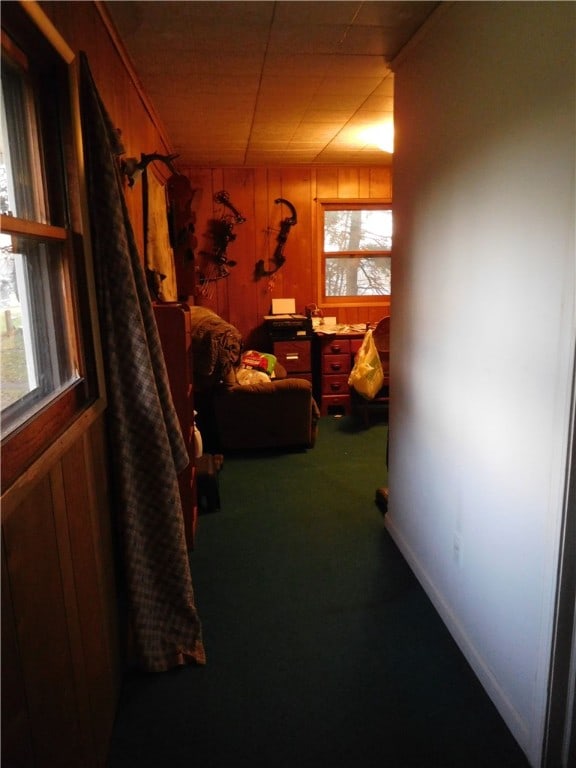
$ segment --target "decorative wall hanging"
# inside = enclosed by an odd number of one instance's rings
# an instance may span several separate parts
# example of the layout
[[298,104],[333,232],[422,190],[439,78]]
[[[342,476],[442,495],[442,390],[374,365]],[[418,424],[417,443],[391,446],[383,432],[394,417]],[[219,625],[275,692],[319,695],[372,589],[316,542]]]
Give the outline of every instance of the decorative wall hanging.
[[178,297],[174,258],[169,235],[167,210],[166,191],[153,172],[146,172],[143,177],[145,224],[145,259],[147,274],[153,297],[161,301],[168,302],[177,301]]
[[275,265],[270,269],[266,269],[264,260],[260,259],[257,263],[255,269],[255,279],[258,280],[262,277],[274,275],[283,265],[286,260],[284,254],[284,250],[291,228],[297,224],[297,213],[295,208],[292,203],[283,198],[276,198],[274,204],[284,204],[289,208],[291,215],[282,220],[277,238],[277,244],[273,255],[270,261]]
[[162,672],[189,662],[205,663],[201,626],[196,610],[188,554],[185,544],[183,513],[179,494],[178,475],[187,466],[189,458],[173,404],[159,334],[115,159],[118,136],[94,83],[85,53],[80,52],[80,109],[86,160],[87,193],[91,224],[91,237],[106,380],[110,383],[107,394],[107,439],[113,480],[110,489],[122,546],[117,549],[121,560],[122,592],[126,597],[126,631],[130,626],[130,653],[127,661],[141,665],[147,672]]
[[201,252],[207,258],[209,263],[208,269],[200,274],[200,294],[205,297],[210,296],[210,285],[229,276],[231,268],[235,266],[237,262],[228,258],[227,251],[229,244],[237,238],[233,226],[246,222],[246,218],[231,204],[229,194],[223,190],[214,195],[214,201],[230,211],[232,215],[224,213],[217,219],[211,219],[208,223],[210,236],[213,242],[213,252]]
[[195,258],[195,252],[197,245],[197,239],[195,233],[196,215],[192,208],[192,203],[198,190],[194,190],[187,176],[175,174],[168,179],[167,186],[167,191],[169,210],[171,244],[173,248],[178,292],[178,297],[184,301],[195,294],[196,271]]
[[121,167],[121,172],[128,178],[128,187],[133,187],[136,181],[142,174],[150,163],[154,161],[159,161],[165,164],[173,174],[178,173],[171,162],[179,156],[178,154],[163,155],[158,153],[152,153],[150,154],[141,154],[141,158],[139,162],[136,157],[123,158],[120,163]]

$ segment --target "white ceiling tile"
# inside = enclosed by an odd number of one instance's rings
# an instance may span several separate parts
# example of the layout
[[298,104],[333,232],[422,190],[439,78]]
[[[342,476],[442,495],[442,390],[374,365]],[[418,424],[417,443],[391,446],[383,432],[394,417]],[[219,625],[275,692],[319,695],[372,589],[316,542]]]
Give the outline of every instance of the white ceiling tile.
[[330,65],[327,70],[327,74],[332,77],[371,77],[378,78],[379,81],[386,77],[390,74],[390,69],[383,56],[379,55],[368,55],[359,54],[355,55],[343,55],[331,57]]
[[320,92],[325,95],[329,95],[337,98],[340,94],[344,93],[353,94],[366,97],[372,94],[381,82],[380,78],[342,77],[325,78],[321,86]]
[[341,123],[315,123],[303,122],[295,131],[292,138],[293,141],[307,140],[316,142],[321,141],[325,142],[331,139],[341,128]]
[[268,76],[283,76],[287,75],[291,77],[323,77],[330,69],[334,61],[339,57],[328,54],[304,54],[293,52],[284,52],[280,53],[272,49],[268,49],[264,64],[264,73]]
[[324,0],[320,2],[277,2],[275,13],[275,23],[283,26],[287,26],[296,24],[310,26],[324,26],[328,24],[339,24],[345,26],[351,23],[358,12],[360,2],[346,2],[338,0]]
[[393,77],[386,63],[422,24],[438,3],[424,2],[337,1],[305,2],[165,0],[116,0],[105,3],[133,61],[136,73],[183,165],[233,166],[295,163],[344,164],[359,162],[390,165],[390,157],[358,144],[358,127],[388,118],[393,108]]
[[393,112],[393,97],[388,97],[374,96],[372,93],[363,103],[359,111],[364,112],[364,111],[383,112]]

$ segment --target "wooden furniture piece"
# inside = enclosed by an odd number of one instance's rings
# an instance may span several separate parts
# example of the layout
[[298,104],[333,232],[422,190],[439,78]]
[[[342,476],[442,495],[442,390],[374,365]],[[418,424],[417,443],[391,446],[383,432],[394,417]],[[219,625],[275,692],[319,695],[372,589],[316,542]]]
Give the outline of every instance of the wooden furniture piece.
[[321,415],[348,415],[351,411],[351,394],[348,379],[354,360],[354,356],[361,345],[364,333],[355,331],[328,335],[318,335],[320,347],[319,351],[320,403]]
[[369,427],[369,409],[375,405],[380,406],[389,405],[389,383],[390,361],[390,315],[381,319],[374,328],[372,336],[381,362],[384,375],[384,381],[382,387],[372,400],[368,400],[353,392],[353,407],[362,411],[365,425]]
[[185,175],[175,174],[169,178],[166,186],[168,195],[171,238],[174,255],[174,262],[178,292],[178,297],[185,300],[195,294],[195,251],[197,244],[195,233],[196,218],[191,206],[194,193],[190,181]]
[[366,400],[356,393],[348,384],[348,379],[354,363],[356,354],[364,341],[365,331],[350,330],[332,334],[316,333],[318,351],[316,355],[317,385],[321,415],[347,415],[358,409],[362,411],[366,425],[368,425],[368,409],[371,404],[387,404],[389,397],[389,356],[390,316],[381,319],[373,329],[373,336],[383,366],[385,378],[383,386],[374,400]]
[[190,459],[190,463],[178,476],[185,527],[186,539],[189,550],[193,548],[197,516],[197,503],[194,434],[194,404],[192,378],[192,337],[189,305],[185,303],[169,303],[165,304],[154,304],[154,310],[166,364],[172,397]]
[[222,385],[216,388],[214,394],[214,411],[218,441],[218,449],[224,452],[271,449],[284,450],[311,448],[315,445],[318,429],[319,410],[313,397],[312,386],[309,381],[291,375],[285,378],[277,378],[270,381],[244,385],[239,384],[229,387]]
[[300,339],[296,338],[291,340],[273,340],[273,353],[276,357],[278,361],[286,370],[288,376],[295,378],[302,378],[312,383],[313,379],[312,368],[312,343],[310,339]]
[[205,451],[209,453],[224,453],[228,451],[310,448],[315,443],[319,413],[312,394],[311,374],[311,340],[282,340],[276,378],[269,380],[240,383],[239,378],[243,341],[238,330],[213,312],[193,305],[190,309],[194,365],[193,378],[197,411]]

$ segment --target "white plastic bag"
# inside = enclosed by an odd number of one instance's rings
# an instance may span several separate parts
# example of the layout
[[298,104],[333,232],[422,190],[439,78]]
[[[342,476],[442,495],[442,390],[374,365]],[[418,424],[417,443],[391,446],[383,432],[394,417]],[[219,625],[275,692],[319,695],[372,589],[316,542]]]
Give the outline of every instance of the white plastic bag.
[[370,400],[374,398],[382,387],[384,382],[384,374],[379,354],[372,336],[372,330],[370,329],[366,332],[361,346],[356,355],[355,362],[347,383],[357,391],[363,397]]

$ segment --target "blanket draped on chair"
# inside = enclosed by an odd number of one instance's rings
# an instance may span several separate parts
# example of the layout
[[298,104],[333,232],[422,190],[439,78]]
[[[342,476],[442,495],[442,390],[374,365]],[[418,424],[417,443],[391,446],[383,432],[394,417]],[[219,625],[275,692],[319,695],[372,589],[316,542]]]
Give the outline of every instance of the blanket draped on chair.
[[126,207],[117,157],[123,152],[118,135],[98,94],[85,54],[80,55],[80,102],[97,299],[107,386],[109,450],[111,456],[113,506],[122,542],[123,568],[133,644],[137,662],[150,671],[162,671],[184,663],[205,661],[200,622],[196,611],[185,537],[177,475],[189,461],[172,402],[163,355],[144,272]]
[[208,308],[196,305],[190,307],[194,382],[196,391],[210,389],[221,380],[231,383],[235,383],[234,369],[239,364],[242,345],[242,337],[237,329]]

